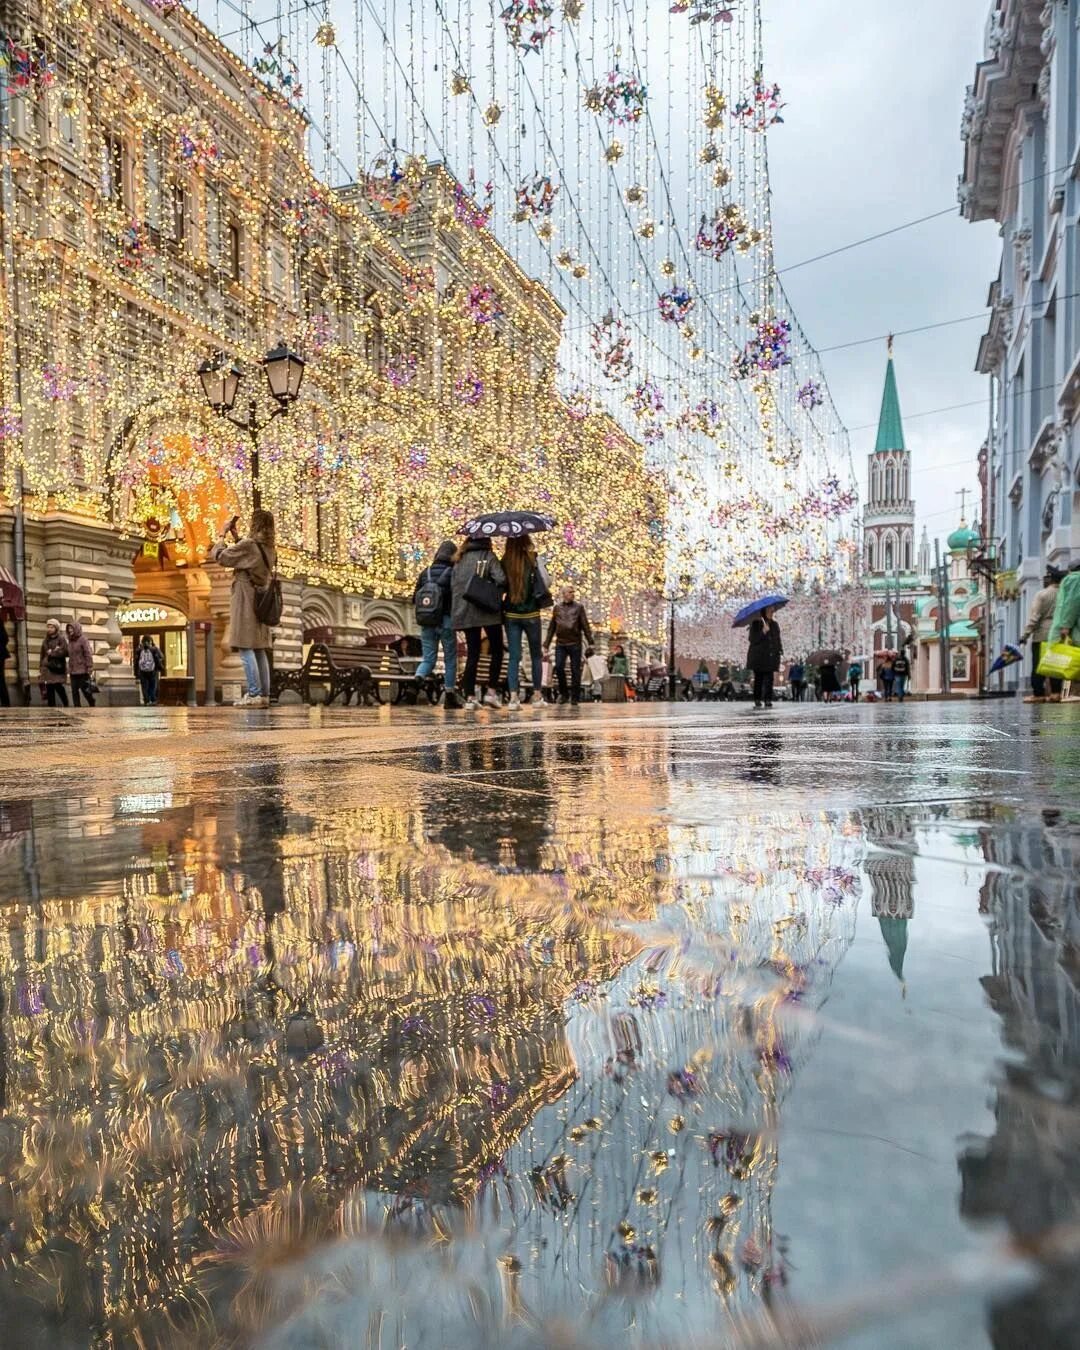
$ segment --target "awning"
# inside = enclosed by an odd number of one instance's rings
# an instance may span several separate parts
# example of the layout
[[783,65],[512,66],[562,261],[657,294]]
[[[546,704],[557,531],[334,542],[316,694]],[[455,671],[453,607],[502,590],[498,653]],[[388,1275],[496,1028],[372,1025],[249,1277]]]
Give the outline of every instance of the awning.
[[25,602],[23,592],[10,572],[0,565],[0,613],[18,621],[25,618]]
[[373,646],[386,646],[404,636],[399,623],[391,619],[379,618],[372,618],[366,622],[367,631],[364,645]]

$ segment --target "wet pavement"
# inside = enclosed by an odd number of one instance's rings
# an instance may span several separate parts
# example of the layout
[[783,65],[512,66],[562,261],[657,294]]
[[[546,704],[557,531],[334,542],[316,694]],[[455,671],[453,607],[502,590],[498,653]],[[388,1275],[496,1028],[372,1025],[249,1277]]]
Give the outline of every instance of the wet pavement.
[[0,1346],[263,1346],[267,1347],[645,1346],[1080,1347],[1080,705],[1027,707],[1007,702],[858,708],[635,707],[468,714],[413,710],[131,710],[0,714]]

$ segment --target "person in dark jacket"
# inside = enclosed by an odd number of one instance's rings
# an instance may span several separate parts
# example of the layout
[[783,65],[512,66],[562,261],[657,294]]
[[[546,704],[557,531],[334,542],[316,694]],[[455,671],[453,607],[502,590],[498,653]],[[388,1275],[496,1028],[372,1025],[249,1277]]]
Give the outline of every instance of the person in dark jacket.
[[782,650],[780,628],[774,617],[774,608],[770,605],[751,621],[749,628],[749,643],[747,664],[754,677],[753,691],[755,709],[771,708],[773,704],[773,688],[774,678],[781,668]]
[[550,605],[550,598],[546,596],[538,564],[538,556],[532,539],[526,536],[508,539],[502,561],[507,580],[506,623],[509,653],[508,682],[511,709],[520,708],[520,670],[524,639],[528,640],[534,707],[541,706],[542,673],[541,600]]
[[164,669],[164,656],[149,634],[144,634],[135,655],[135,669],[142,690],[144,706],[152,706],[157,704],[159,678]]
[[802,662],[796,661],[790,665],[788,672],[788,679],[792,700],[796,702],[801,702],[806,688],[805,673],[805,668]]
[[570,703],[576,706],[580,700],[583,644],[593,642],[593,633],[583,605],[576,601],[574,587],[568,585],[562,589],[562,600],[554,607],[544,645],[547,649],[555,640],[555,665],[559,694],[559,703],[564,704],[568,701],[566,666],[569,661],[571,672],[569,694]]
[[[498,708],[502,703],[497,691],[501,674],[503,653],[502,597],[506,584],[506,577],[499,558],[495,555],[489,537],[469,538],[457,555],[451,579],[452,601],[452,629],[465,635],[467,656],[462,686],[467,708],[476,708],[475,690],[476,678],[484,636],[489,640],[490,673],[486,704]],[[476,576],[491,582],[500,599],[489,607],[467,592]]]
[[903,703],[907,687],[907,682],[910,676],[910,662],[902,650],[893,660],[894,688],[898,701]]
[[10,655],[9,637],[4,623],[0,619],[0,707],[10,707],[10,698],[7,687],[5,667]]
[[69,672],[74,707],[81,707],[80,697],[85,697],[88,706],[93,707],[97,705],[90,686],[93,672],[93,652],[79,622],[73,622],[66,625],[66,632],[69,649]]
[[452,578],[454,561],[457,551],[455,541],[445,540],[440,544],[431,564],[420,573],[415,584],[413,600],[415,605],[422,587],[430,583],[439,587],[442,595],[441,616],[439,622],[421,625],[422,659],[416,670],[417,680],[422,681],[432,677],[437,661],[440,644],[444,659],[444,700],[447,707],[459,706],[456,688],[457,670],[457,653],[456,640],[452,624]]
[[68,644],[57,620],[51,619],[46,624],[46,634],[41,645],[39,679],[45,691],[49,706],[56,706],[58,701],[64,707],[69,706],[66,687],[68,659]]

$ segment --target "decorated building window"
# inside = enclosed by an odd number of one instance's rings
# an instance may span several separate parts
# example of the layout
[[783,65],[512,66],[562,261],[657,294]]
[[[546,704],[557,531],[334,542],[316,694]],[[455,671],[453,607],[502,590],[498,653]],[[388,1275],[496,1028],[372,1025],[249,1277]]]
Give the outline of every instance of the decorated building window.
[[179,183],[174,183],[171,188],[170,215],[170,224],[171,238],[179,244],[185,243],[187,237],[188,217],[188,202],[186,189]]
[[227,232],[227,261],[230,279],[236,283],[241,283],[243,271],[242,260],[242,239],[241,228],[238,222],[231,220],[228,225]]
[[146,146],[145,165],[146,199],[146,220],[149,227],[153,230],[160,232],[162,225],[163,202],[162,167],[159,146],[152,141]]
[[217,267],[228,261],[222,257],[222,208],[220,191],[216,184],[211,183],[206,188],[206,250],[207,260],[211,266]]
[[113,134],[105,134],[102,141],[101,162],[101,183],[103,194],[108,200],[119,206],[129,206],[128,196],[126,152],[122,138]]

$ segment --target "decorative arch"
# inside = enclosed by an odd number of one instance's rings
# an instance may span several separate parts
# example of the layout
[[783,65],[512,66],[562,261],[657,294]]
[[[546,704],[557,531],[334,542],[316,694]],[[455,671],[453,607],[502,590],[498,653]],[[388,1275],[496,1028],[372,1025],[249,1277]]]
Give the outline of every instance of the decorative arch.
[[892,502],[896,499],[896,461],[891,457],[885,461],[884,478],[884,496],[887,501]]
[[882,537],[882,549],[881,570],[887,573],[894,571],[898,562],[898,540],[894,530],[888,530]]
[[871,469],[871,499],[874,501],[880,501],[882,488],[882,466],[880,461],[875,457]]

